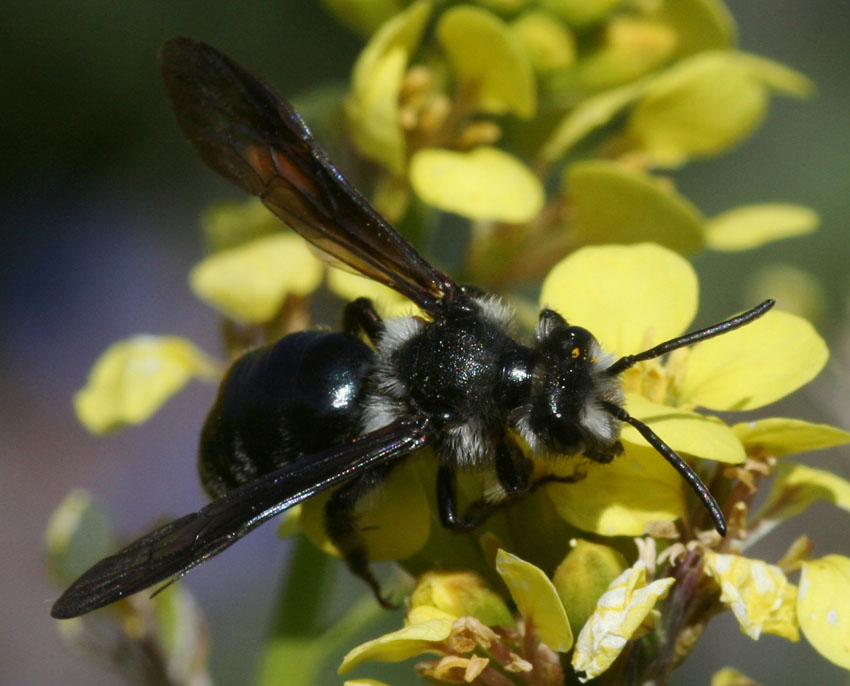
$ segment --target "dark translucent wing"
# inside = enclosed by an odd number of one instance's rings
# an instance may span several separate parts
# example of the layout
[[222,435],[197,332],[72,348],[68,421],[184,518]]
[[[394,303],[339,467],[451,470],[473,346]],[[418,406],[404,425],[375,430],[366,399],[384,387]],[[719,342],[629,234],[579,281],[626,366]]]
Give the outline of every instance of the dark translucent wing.
[[167,579],[179,576],[228,547],[263,522],[310,497],[335,486],[370,468],[397,460],[425,445],[424,430],[420,422],[406,419],[350,442],[307,457],[234,490],[198,511],[180,518],[135,541],[114,555],[101,560],[76,580],[54,604],[51,613],[54,618],[63,619],[79,616]]
[[453,281],[427,263],[395,229],[391,227],[330,162],[296,112],[274,90],[226,56],[208,45],[185,38],[169,40],[160,52],[164,80],[180,127],[207,165],[247,191],[260,197],[264,204],[312,244],[367,276],[398,291],[427,311],[435,312],[437,301],[457,288]]

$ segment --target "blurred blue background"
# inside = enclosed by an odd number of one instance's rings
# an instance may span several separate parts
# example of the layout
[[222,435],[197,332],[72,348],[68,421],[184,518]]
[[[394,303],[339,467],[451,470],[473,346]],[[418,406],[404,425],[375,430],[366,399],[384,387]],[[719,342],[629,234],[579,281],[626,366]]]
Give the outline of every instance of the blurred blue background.
[[[137,332],[175,333],[189,337],[211,353],[218,353],[217,318],[190,295],[185,274],[201,254],[196,215],[209,201],[240,194],[197,163],[172,121],[160,83],[155,54],[164,39],[180,33],[202,39],[261,71],[286,95],[346,78],[361,43],[309,0],[245,0],[239,3],[159,0],[142,3],[31,1],[0,6],[0,25],[6,27],[0,71],[0,141],[0,213],[3,235],[0,263],[0,518],[4,536],[0,573],[0,684],[114,683],[116,677],[66,652],[47,611],[58,592],[43,570],[42,539],[48,515],[71,487],[82,486],[99,495],[123,533],[134,534],[158,517],[181,515],[203,502],[194,464],[198,428],[215,389],[193,384],[146,425],[104,439],[88,436],[73,417],[69,398],[83,384],[94,357],[114,340]],[[750,305],[742,276],[767,263],[784,262],[812,271],[826,287],[828,316],[817,324],[832,346],[832,362],[817,382],[770,412],[850,427],[848,327],[850,193],[850,6],[841,0],[737,0],[728,4],[739,22],[742,48],[783,61],[814,79],[820,90],[811,102],[776,100],[765,126],[742,147],[718,160],[694,164],[676,177],[682,188],[708,216],[739,203],[780,200],[810,205],[822,213],[823,225],[815,236],[778,243],[754,253],[705,255],[698,258],[704,302],[700,324]],[[214,671],[220,683],[236,683],[253,670],[286,550],[269,526],[245,539],[234,551],[195,571],[189,581],[214,627]],[[728,616],[711,624],[707,637],[672,682],[676,684],[708,683],[712,670],[730,663],[766,684],[848,683],[845,672],[824,663],[804,641],[796,645],[768,636],[756,644],[743,637]],[[850,552],[847,515],[823,505],[781,530],[783,542],[807,531],[816,542],[816,553]],[[850,478],[847,450],[816,456],[809,463],[833,468]],[[782,552],[767,545],[756,552],[772,560]]]

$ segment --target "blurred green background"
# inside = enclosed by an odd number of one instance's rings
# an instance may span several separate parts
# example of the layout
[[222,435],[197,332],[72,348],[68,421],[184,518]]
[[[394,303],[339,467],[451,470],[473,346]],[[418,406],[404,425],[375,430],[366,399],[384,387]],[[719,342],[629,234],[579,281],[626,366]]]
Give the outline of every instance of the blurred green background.
[[[286,94],[346,79],[361,42],[310,0],[245,0],[239,3],[153,0],[142,3],[31,1],[0,6],[0,25],[5,27],[0,73],[0,157],[3,243],[0,256],[0,515],[4,536],[0,576],[0,684],[114,683],[116,677],[64,650],[47,610],[58,592],[44,573],[41,549],[45,520],[70,487],[84,486],[100,496],[123,533],[135,533],[155,518],[183,514],[202,503],[194,462],[198,428],[215,389],[196,385],[178,396],[149,424],[102,440],[87,435],[73,417],[69,397],[83,382],[94,358],[111,341],[137,332],[180,333],[217,353],[217,319],[188,293],[185,274],[200,254],[196,215],[211,200],[240,195],[196,162],[171,120],[155,63],[158,46],[177,33],[203,39],[262,72]],[[677,182],[707,215],[741,203],[781,200],[812,206],[822,214],[822,228],[815,235],[740,254],[709,254],[697,257],[704,302],[699,324],[751,305],[747,277],[765,264],[786,263],[813,272],[826,291],[826,316],[816,323],[831,344],[832,361],[819,380],[770,412],[850,427],[848,296],[850,292],[850,172],[850,6],[842,0],[735,0],[728,3],[739,24],[742,48],[780,60],[812,77],[820,90],[811,102],[776,99],[765,126],[740,148],[717,160],[697,163],[676,174]],[[218,683],[239,683],[252,674],[286,550],[268,527],[250,536],[233,551],[193,573],[189,584],[212,620],[214,646],[213,666]],[[729,616],[716,622],[672,683],[707,683],[713,670],[730,663],[766,684],[848,683],[845,672],[826,664],[803,641],[795,646],[769,636],[754,644],[740,634]],[[817,554],[848,550],[848,517],[822,504],[780,530],[784,542],[805,531],[815,539]],[[847,449],[809,460],[850,477]],[[767,543],[753,553],[774,559],[778,553]]]

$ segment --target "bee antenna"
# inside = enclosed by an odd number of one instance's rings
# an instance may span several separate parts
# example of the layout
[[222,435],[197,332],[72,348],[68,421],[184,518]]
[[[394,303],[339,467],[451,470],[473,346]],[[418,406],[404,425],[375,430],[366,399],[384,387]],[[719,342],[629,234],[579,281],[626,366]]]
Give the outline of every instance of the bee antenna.
[[602,401],[603,408],[616,418],[633,426],[655,450],[661,454],[682,477],[688,484],[702,503],[712,520],[717,531],[721,536],[725,536],[727,532],[727,527],[724,516],[717,502],[707,487],[693,469],[646,424],[628,414],[626,410],[616,404],[606,401]]
[[615,362],[604,371],[608,376],[615,376],[634,366],[638,362],[656,358],[674,350],[704,340],[717,336],[750,323],[764,314],[774,306],[776,300],[768,299],[757,306],[741,314],[706,328],[666,341],[638,354],[624,356]]

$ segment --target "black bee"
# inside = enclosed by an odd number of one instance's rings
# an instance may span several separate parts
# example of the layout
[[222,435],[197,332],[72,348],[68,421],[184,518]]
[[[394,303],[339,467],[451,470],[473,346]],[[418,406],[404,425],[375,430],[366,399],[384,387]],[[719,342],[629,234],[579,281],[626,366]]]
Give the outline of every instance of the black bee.
[[[338,486],[326,504],[325,528],[354,573],[370,584],[379,600],[383,601],[353,516],[354,505],[408,455],[428,445],[438,461],[436,502],[443,526],[460,531],[476,528],[494,508],[531,489],[531,465],[517,436],[537,455],[579,455],[606,464],[622,452],[619,436],[623,422],[630,424],[683,476],[705,506],[718,532],[726,534],[725,516],[695,472],[647,426],[624,411],[620,374],[636,364],[749,323],[772,307],[770,300],[737,317],[617,360],[603,350],[589,331],[570,324],[553,310],[542,310],[531,346],[512,338],[512,314],[496,297],[457,283],[425,261],[336,170],[290,105],[255,76],[213,48],[183,37],[166,42],[161,55],[163,74],[180,128],[206,164],[250,193],[315,246],[364,275],[396,290],[420,306],[421,316],[382,320],[368,300],[358,299],[345,308],[342,333],[300,332],[249,352],[235,362],[224,379],[200,437],[200,471],[205,488],[215,500],[202,509],[169,523],[92,566],[54,603],[51,614],[58,619],[81,615],[162,581],[178,576],[223,550],[264,521],[317,494]],[[500,487],[460,513],[455,492],[458,469],[493,473]]]

